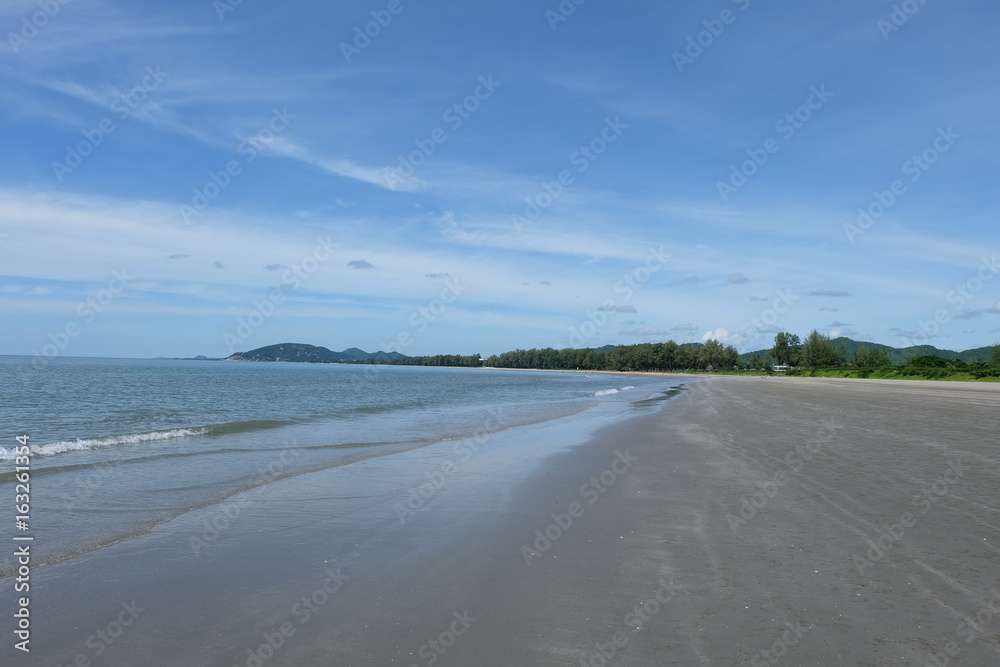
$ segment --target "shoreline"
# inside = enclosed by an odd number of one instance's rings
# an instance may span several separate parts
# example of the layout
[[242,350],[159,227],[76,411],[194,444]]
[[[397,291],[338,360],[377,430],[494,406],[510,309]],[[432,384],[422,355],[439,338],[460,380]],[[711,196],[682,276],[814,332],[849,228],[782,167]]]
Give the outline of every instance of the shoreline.
[[[480,367],[483,369],[499,371],[519,371],[598,374],[632,376],[637,377],[674,377],[697,378],[732,377],[747,378],[766,378],[771,379],[780,378],[810,380],[846,380],[868,382],[926,382],[968,384],[1000,384],[1000,379],[985,378],[962,380],[923,378],[918,377],[906,378],[860,378],[817,376],[787,375],[783,373],[769,374],[759,371],[751,371],[738,373],[722,372],[660,371],[619,371],[564,369],[530,369],[487,367]],[[447,367],[451,368],[465,368],[463,367]]]
[[[246,649],[266,631],[257,615],[246,611],[264,588],[289,602],[278,609],[258,609],[264,616],[283,610],[288,618],[298,583],[337,561],[347,577],[361,577],[347,568],[363,563],[393,569],[415,549],[460,548],[462,541],[452,530],[483,531],[475,520],[476,507],[488,493],[488,506],[499,506],[511,494],[511,485],[531,475],[551,455],[590,439],[595,428],[630,420],[620,411],[597,407],[591,411],[464,440],[446,442],[280,480],[177,517],[143,534],[34,570],[32,578],[35,655],[69,665],[78,656],[97,658],[86,646],[87,635],[74,636],[65,629],[99,627],[104,616],[113,612],[115,600],[138,599],[148,631],[137,626],[105,659],[145,665],[245,665]],[[200,643],[190,637],[204,637],[203,646],[220,646],[213,638],[221,633],[233,644],[225,655],[190,653],[151,660],[164,636],[185,636],[184,645]],[[411,511],[407,506],[414,488],[434,489]],[[375,545],[388,543],[375,560],[361,554]],[[382,581],[384,569],[369,572],[372,587]],[[248,577],[255,583],[249,592],[240,582]],[[337,610],[346,620],[355,614],[348,608]],[[1,588],[12,587],[13,578],[6,578]],[[368,596],[360,589],[351,595]]]
[[[132,601],[145,611],[100,660],[153,667],[252,667],[267,653],[266,667],[329,665],[455,665],[654,664],[746,664],[780,654],[790,664],[924,664],[954,642],[964,664],[991,664],[1000,653],[1000,614],[967,644],[955,628],[987,605],[1000,577],[1000,537],[993,514],[1000,505],[1000,472],[993,421],[1000,397],[989,385],[896,382],[891,387],[815,377],[804,383],[737,378],[727,382],[694,382],[655,412],[620,420],[598,414],[497,434],[465,458],[449,442],[272,484],[211,540],[203,528],[233,512],[233,501],[197,511],[142,538],[33,572],[37,657],[70,663],[81,653],[95,659],[85,640]],[[398,511],[422,485],[411,513]],[[206,542],[195,556],[191,537]]]
[[[235,477],[228,481],[231,486],[212,487],[211,493],[199,498],[187,500],[170,511],[162,510],[139,523],[119,525],[113,532],[102,533],[100,541],[41,546],[33,555],[34,567],[44,567],[58,564],[155,531],[158,527],[198,510],[219,506],[235,498],[244,498],[258,494],[263,487],[285,480],[354,465],[367,460],[393,456],[407,452],[464,441],[488,440],[501,433],[526,429],[553,421],[571,420],[597,406],[581,402],[570,408],[562,407],[542,415],[535,416],[503,414],[503,406],[492,408],[485,420],[466,430],[440,433],[430,437],[405,439],[390,443],[378,442],[331,446],[340,458],[331,458],[308,464],[300,462],[301,455],[298,448],[280,452],[280,458],[267,457],[272,467],[245,478]],[[64,510],[60,505],[49,502],[52,498],[37,494],[36,513],[52,517]],[[8,553],[0,556],[0,580],[17,571],[17,561]],[[99,477],[112,476],[108,469],[132,463],[131,459],[111,458],[112,463],[104,463],[103,473],[93,473]],[[88,497],[78,499],[92,502],[98,488],[92,488]],[[93,506],[90,514],[109,510],[103,506]],[[37,466],[36,474],[48,472],[43,466]],[[206,434],[193,434],[187,438],[205,438]],[[248,466],[243,461],[234,461],[234,465]],[[105,450],[98,449],[94,450],[100,456]],[[181,483],[184,478],[178,477],[174,483]],[[111,450],[112,456],[120,453]]]
[[[623,371],[564,369],[512,368],[481,366],[451,366],[429,365],[387,364],[374,364],[335,362],[273,361],[233,360],[226,358],[165,358],[161,357],[149,358],[81,357],[65,357],[76,359],[144,360],[159,361],[237,361],[250,364],[302,364],[364,367],[369,366],[380,367],[458,369],[476,370],[597,374],[642,377],[680,377],[693,378],[716,377],[752,377],[851,380],[873,381],[978,383],[989,384],[1000,384],[1000,378],[972,378],[960,380],[919,377],[901,378],[858,378],[823,376],[786,375],[781,372],[769,374],[762,371],[750,371],[738,373],[701,371]],[[18,357],[33,358],[27,355],[0,355],[0,357]]]

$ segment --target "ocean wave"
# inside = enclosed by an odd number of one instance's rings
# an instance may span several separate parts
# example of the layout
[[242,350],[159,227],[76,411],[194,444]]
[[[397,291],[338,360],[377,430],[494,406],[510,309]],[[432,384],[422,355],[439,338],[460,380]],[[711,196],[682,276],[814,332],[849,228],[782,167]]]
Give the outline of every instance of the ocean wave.
[[634,386],[627,386],[620,389],[612,388],[613,389],[602,390],[595,392],[594,396],[604,396],[616,394],[622,391],[626,391],[634,388]]
[[[202,435],[206,433],[206,429],[174,429],[163,431],[125,434],[95,438],[81,438],[34,446],[30,447],[32,455],[41,456],[50,456],[71,451],[80,451],[103,448],[124,444],[134,444],[143,442]],[[14,455],[13,449],[0,448],[0,460],[11,460]]]
[[[182,428],[112,435],[93,438],[80,438],[39,445],[32,445],[31,454],[37,456],[52,456],[66,452],[99,449],[121,445],[127,445],[189,437],[225,435],[280,427],[294,422],[270,420],[254,420],[256,421],[235,422],[188,428]],[[13,448],[0,447],[0,460],[13,460],[16,452]]]

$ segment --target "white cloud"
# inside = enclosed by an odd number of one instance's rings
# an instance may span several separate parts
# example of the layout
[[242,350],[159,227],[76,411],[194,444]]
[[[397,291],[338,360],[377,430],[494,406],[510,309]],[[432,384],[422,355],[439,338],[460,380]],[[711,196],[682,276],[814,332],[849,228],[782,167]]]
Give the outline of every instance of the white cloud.
[[[184,295],[193,310],[197,300],[212,300],[227,304],[246,304],[283,283],[283,276],[315,249],[317,237],[330,238],[338,249],[295,293],[299,294],[349,295],[370,300],[371,312],[383,317],[388,312],[405,315],[407,304],[433,298],[442,288],[431,281],[412,278],[425,275],[428,267],[447,267],[448,279],[471,287],[462,298],[549,313],[579,316],[588,308],[580,295],[615,298],[614,285],[625,269],[575,263],[569,268],[553,260],[561,278],[544,289],[511,290],[527,274],[539,272],[539,257],[498,256],[446,247],[439,243],[416,243],[406,237],[357,239],[364,231],[352,220],[320,218],[307,224],[291,225],[282,218],[209,206],[192,226],[183,224],[175,203],[125,200],[60,192],[37,192],[0,188],[0,227],[6,235],[2,247],[5,275],[37,287],[36,280],[77,282],[84,286],[99,286],[109,281],[112,271],[124,267],[139,278],[129,288],[146,301],[173,294]],[[346,263],[360,260],[379,267],[379,271],[364,271],[364,280],[359,280],[359,272]],[[653,302],[663,297],[649,284],[638,296]],[[225,265],[225,272],[214,268],[214,261]]]
[[722,327],[713,331],[709,331],[702,335],[701,342],[706,342],[714,339],[725,345],[734,345],[742,343],[745,337],[739,332],[730,333],[726,328]]
[[843,328],[834,328],[830,330],[828,334],[831,339],[835,338],[844,337],[848,337],[852,338],[860,336],[857,332],[850,328],[845,327]]
[[669,332],[661,330],[655,327],[640,324],[632,327],[623,328],[620,333],[624,335],[645,337],[646,336],[668,336]]
[[372,184],[393,191],[415,192],[426,188],[426,183],[419,178],[401,176],[394,168],[376,168],[361,166],[346,158],[331,158],[319,155],[308,149],[298,145],[285,137],[279,136],[267,143],[268,148],[278,154],[310,164],[330,173]]

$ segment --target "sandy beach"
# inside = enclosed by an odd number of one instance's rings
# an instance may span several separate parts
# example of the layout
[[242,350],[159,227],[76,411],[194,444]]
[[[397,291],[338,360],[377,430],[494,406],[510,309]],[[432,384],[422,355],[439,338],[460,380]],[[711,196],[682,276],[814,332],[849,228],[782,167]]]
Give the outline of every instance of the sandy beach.
[[[996,432],[1000,385],[735,377],[697,379],[655,413],[603,425],[601,414],[572,417],[460,443],[451,442],[276,482],[253,494],[188,514],[145,535],[33,572],[33,653],[16,655],[17,664],[251,667],[331,665],[857,665],[996,664],[1000,656],[1000,454]],[[1,650],[6,664],[14,654],[10,640]]]

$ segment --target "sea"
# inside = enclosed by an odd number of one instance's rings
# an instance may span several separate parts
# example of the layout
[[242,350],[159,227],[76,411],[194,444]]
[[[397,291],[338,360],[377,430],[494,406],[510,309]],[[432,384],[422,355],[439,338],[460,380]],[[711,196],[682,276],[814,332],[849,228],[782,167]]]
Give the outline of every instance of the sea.
[[[448,441],[480,440],[494,433],[559,419],[593,418],[602,423],[650,411],[683,388],[683,378],[489,369],[325,364],[119,359],[56,357],[41,364],[29,357],[0,356],[0,520],[9,535],[33,535],[33,566],[60,561],[145,533],[164,522],[277,480]],[[28,519],[19,527],[15,520],[16,473],[18,438],[26,435],[31,449]],[[0,577],[10,576],[17,568],[12,556],[0,554]]]

